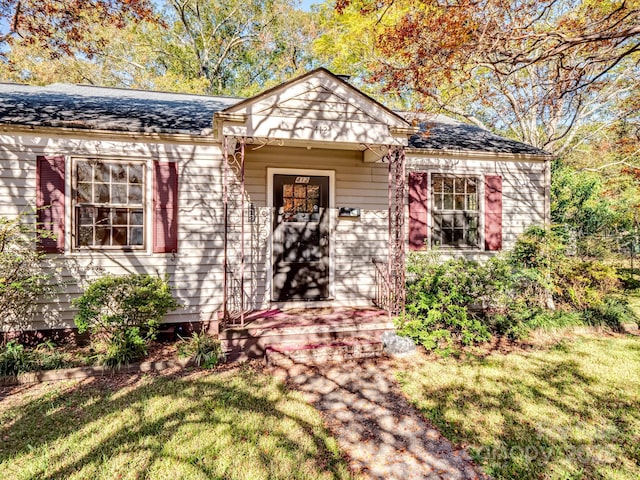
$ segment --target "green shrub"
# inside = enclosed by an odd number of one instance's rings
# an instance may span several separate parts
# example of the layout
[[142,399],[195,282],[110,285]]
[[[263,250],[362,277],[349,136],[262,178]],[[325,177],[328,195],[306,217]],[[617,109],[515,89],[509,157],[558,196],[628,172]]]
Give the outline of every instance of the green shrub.
[[182,340],[178,347],[178,353],[181,358],[192,358],[195,364],[204,368],[212,368],[222,361],[224,361],[224,354],[220,342],[216,339],[208,335],[204,332],[194,332],[189,339],[180,339]]
[[464,259],[441,261],[436,254],[412,253],[407,259],[406,311],[398,322],[399,333],[410,337],[428,349],[448,354],[457,346],[471,345],[490,339],[491,333],[517,339],[526,337],[531,330],[538,328],[555,328],[576,325],[604,325],[617,330],[624,321],[635,318],[630,308],[622,303],[618,296],[621,284],[613,267],[598,260],[567,256],[563,237],[554,231],[532,226],[518,239],[512,251],[493,257],[483,264]]
[[526,270],[535,271],[539,277],[538,282],[547,294],[551,294],[553,301],[560,309],[581,311],[599,305],[607,298],[618,293],[622,285],[614,267],[594,258],[579,258],[566,255],[566,245],[563,238],[558,231],[531,226],[516,242],[512,251],[507,256],[516,276]]
[[106,346],[106,352],[97,356],[98,364],[117,369],[143,358],[147,355],[147,339],[143,338],[138,327],[130,327],[123,330],[119,330],[112,335]]
[[557,263],[559,258],[564,257],[566,248],[564,240],[558,231],[538,226],[531,226],[522,234],[518,238],[513,248],[507,255],[509,262],[513,265],[522,268],[536,269],[542,271],[551,269],[553,264]]
[[99,361],[107,366],[119,366],[141,358],[146,355],[148,341],[154,339],[161,321],[168,311],[178,308],[178,304],[172,295],[170,287],[165,279],[145,274],[132,274],[123,276],[106,275],[92,282],[81,297],[73,300],[73,305],[78,308],[78,313],[74,319],[79,332],[89,331],[96,350],[107,351],[99,356]]
[[137,327],[151,336],[155,335],[158,326],[167,312],[179,307],[172,295],[171,289],[167,281],[158,277],[145,274],[130,274],[122,276],[107,275],[92,282],[85,291],[82,296],[73,300],[73,305],[78,308],[78,313],[74,319],[80,333],[88,331],[93,335],[102,335],[108,338],[115,333],[131,327]]
[[437,258],[429,255],[412,254],[409,259],[407,270],[407,296],[405,314],[399,321],[398,333],[409,337],[430,350],[435,350],[444,354],[450,353],[457,344],[468,345],[488,340],[490,336],[488,329],[479,321],[478,314],[479,289],[483,284],[482,266],[475,262],[461,259],[440,263]]
[[62,353],[56,350],[56,346],[52,341],[48,340],[38,345],[33,351],[37,364],[37,370],[53,370],[69,367],[69,362],[67,361]]
[[16,340],[8,341],[4,346],[0,347],[0,376],[14,376],[32,371],[43,370],[50,370],[68,367],[68,363],[60,352],[56,352],[54,343],[48,342],[41,343],[35,348],[29,349],[20,344]]
[[44,255],[36,249],[36,238],[39,233],[34,224],[29,222],[22,215],[12,219],[0,218],[0,325],[4,326],[11,330],[22,330],[30,321],[37,309],[41,298],[51,296],[54,291],[51,280],[51,273],[43,268]]
[[620,332],[623,330],[623,324],[632,322],[640,325],[638,317],[633,310],[629,307],[628,303],[624,298],[616,296],[612,296],[607,298],[602,302],[596,305],[590,307],[583,312],[583,316],[586,324],[596,326],[604,326]]
[[36,363],[34,359],[33,354],[22,345],[13,340],[6,343],[0,350],[0,375],[5,376],[16,376],[19,374],[34,370]]
[[569,308],[579,310],[585,310],[599,305],[612,295],[618,294],[622,288],[615,268],[598,260],[586,260],[566,257],[555,265],[552,274],[554,289],[553,295],[556,302]]

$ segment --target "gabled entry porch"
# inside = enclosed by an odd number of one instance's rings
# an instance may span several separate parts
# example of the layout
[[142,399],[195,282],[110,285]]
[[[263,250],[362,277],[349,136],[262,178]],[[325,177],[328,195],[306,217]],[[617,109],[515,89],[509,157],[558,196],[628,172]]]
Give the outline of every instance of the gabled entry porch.
[[[277,309],[285,318],[321,325],[324,320],[316,308],[344,308],[359,309],[375,306],[388,314],[398,312],[403,305],[404,277],[404,213],[405,195],[404,146],[412,130],[407,122],[325,70],[319,70],[230,108],[216,117],[224,148],[223,196],[224,214],[224,302],[222,310],[223,328],[230,332],[246,329],[256,316]],[[278,328],[260,317],[265,326],[261,331]],[[335,317],[339,323],[352,316]]]

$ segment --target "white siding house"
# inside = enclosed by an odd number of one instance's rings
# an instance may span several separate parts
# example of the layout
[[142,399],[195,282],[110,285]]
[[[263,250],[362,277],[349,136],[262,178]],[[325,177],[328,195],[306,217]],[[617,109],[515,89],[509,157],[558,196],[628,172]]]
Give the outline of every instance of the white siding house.
[[[392,112],[322,68],[247,100],[66,85],[39,87],[0,83],[0,217],[10,217],[29,212],[58,237],[42,244],[49,261],[59,268],[60,294],[45,304],[32,329],[72,328],[74,312],[70,302],[90,279],[105,273],[142,272],[167,276],[183,307],[167,316],[167,322],[218,322],[226,312],[298,306],[368,306],[376,295],[376,269],[395,256],[394,232],[401,232],[401,242],[413,250],[436,248],[448,255],[459,253],[481,259],[510,247],[526,226],[547,221],[549,208],[549,156],[542,151],[442,117],[420,120]],[[399,209],[404,219],[394,218],[394,192],[404,195]]]

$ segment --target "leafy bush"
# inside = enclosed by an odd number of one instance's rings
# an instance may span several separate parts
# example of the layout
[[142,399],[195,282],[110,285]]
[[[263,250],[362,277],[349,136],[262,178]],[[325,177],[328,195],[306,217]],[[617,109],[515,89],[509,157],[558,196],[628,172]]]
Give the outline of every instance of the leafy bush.
[[195,364],[204,368],[212,368],[222,361],[224,361],[224,354],[220,342],[216,339],[208,335],[204,332],[196,333],[195,331],[189,339],[183,339],[178,348],[179,356],[185,358],[192,358]]
[[148,345],[147,339],[143,338],[138,327],[130,327],[125,329],[114,332],[107,344],[105,353],[98,355],[98,364],[117,369],[143,358],[147,355],[148,351],[147,347]]
[[78,313],[74,319],[79,332],[90,331],[95,348],[100,351],[101,343],[106,353],[99,356],[101,363],[111,366],[119,366],[146,356],[148,341],[154,339],[161,321],[167,312],[180,306],[172,296],[170,287],[165,279],[144,274],[131,274],[123,276],[107,275],[92,282],[81,297],[73,300],[73,305],[78,308]]
[[35,366],[35,362],[31,353],[22,345],[14,341],[8,341],[0,351],[0,375],[7,376],[13,376],[33,370]]
[[428,349],[449,353],[457,345],[469,345],[487,340],[492,333],[516,339],[526,337],[534,328],[553,328],[574,325],[604,325],[618,330],[623,322],[635,319],[632,310],[621,301],[618,295],[621,285],[614,268],[598,260],[570,257],[565,254],[566,246],[563,237],[557,232],[533,226],[519,238],[511,252],[493,257],[483,264],[464,259],[457,259],[443,262],[434,254],[413,253],[409,256],[407,264],[407,302],[404,316],[399,320],[399,333],[410,337]]
[[11,219],[0,217],[0,324],[12,330],[20,330],[27,325],[37,310],[39,300],[43,297],[51,296],[54,290],[51,284],[51,274],[44,269],[43,262],[43,254],[36,249],[36,237],[39,233],[34,224],[29,223],[22,215]]
[[65,358],[63,354],[56,350],[56,345],[50,341],[45,341],[37,346],[34,351],[37,364],[37,370],[51,370],[65,368],[69,367],[69,363]]
[[561,258],[565,256],[566,247],[565,242],[561,235],[562,230],[553,230],[538,226],[530,226],[523,234],[519,236],[513,248],[508,254],[509,263],[520,268],[525,268],[543,270],[548,270]]
[[585,310],[583,314],[585,321],[588,325],[599,326],[605,326],[614,330],[619,331],[623,330],[623,323],[633,322],[639,325],[640,320],[624,298],[616,296],[612,296],[605,299],[604,301]]
[[597,260],[584,260],[566,257],[555,265],[552,274],[552,278],[554,285],[554,297],[559,304],[572,309],[585,310],[597,306],[602,303],[609,297],[620,292],[621,285],[614,267]]
[[39,345],[34,349],[28,349],[14,340],[8,342],[0,348],[0,376],[14,376],[31,371],[42,370],[49,370],[63,368],[67,367],[68,363],[65,359],[63,355],[55,350],[55,346],[50,342],[46,342]]
[[483,282],[479,280],[483,277],[482,268],[478,263],[462,259],[440,263],[435,256],[413,254],[409,260],[407,270],[407,291],[406,314],[400,321],[398,330],[399,334],[408,336],[428,349],[435,350],[445,354],[449,353],[456,344],[469,345],[487,340],[491,337],[488,329],[480,321],[474,305],[478,300],[479,287]]
[[131,274],[123,276],[106,275],[92,282],[81,296],[73,300],[73,305],[79,309],[78,313],[74,319],[80,333],[88,331],[93,335],[102,335],[108,338],[115,333],[131,327],[137,327],[154,336],[159,324],[168,311],[179,307],[172,295],[170,286],[165,279],[145,274]]

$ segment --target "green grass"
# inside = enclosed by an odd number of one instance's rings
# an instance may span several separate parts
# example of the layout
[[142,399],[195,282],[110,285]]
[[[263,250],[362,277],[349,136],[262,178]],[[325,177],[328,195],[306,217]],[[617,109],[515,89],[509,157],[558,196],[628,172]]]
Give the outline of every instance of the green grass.
[[640,290],[637,290],[627,295],[627,300],[629,303],[630,308],[634,311],[637,317],[640,318]]
[[176,479],[351,478],[334,438],[328,435],[317,412],[297,394],[286,389],[283,384],[249,367],[243,367],[224,372],[203,373],[199,372],[172,378],[148,376],[138,380],[131,377],[128,385],[110,386],[111,381],[99,380],[92,383],[71,383],[47,385],[4,397],[0,390],[0,470],[2,478],[21,479]]
[[443,434],[455,443],[467,445],[475,459],[487,473],[499,479],[588,479],[593,478],[640,479],[640,336],[599,337],[586,335],[571,341],[563,341],[545,350],[506,354],[492,354],[484,358],[450,359],[423,359],[409,364],[398,364],[397,376],[407,396]]

